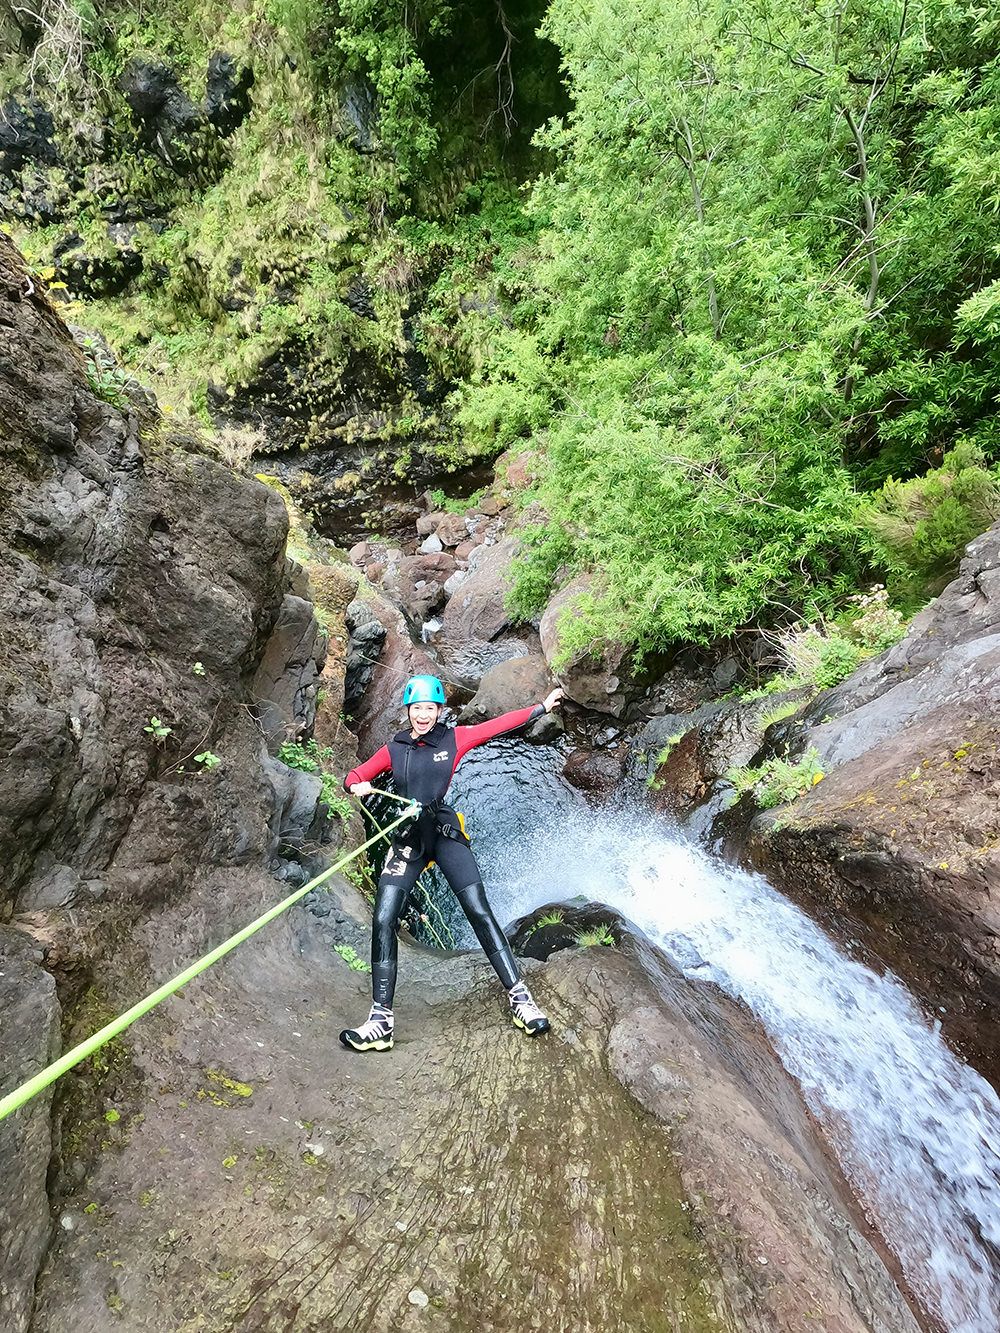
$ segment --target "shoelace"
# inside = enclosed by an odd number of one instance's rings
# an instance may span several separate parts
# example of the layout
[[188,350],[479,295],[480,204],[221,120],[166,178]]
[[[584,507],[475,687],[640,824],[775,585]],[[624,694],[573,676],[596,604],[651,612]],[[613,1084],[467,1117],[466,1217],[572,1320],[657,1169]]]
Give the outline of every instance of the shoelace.
[[522,985],[510,993],[511,1005],[520,1017],[527,1020],[544,1017],[543,1013],[534,1001],[526,987]]
[[373,1007],[367,1021],[357,1030],[359,1037],[365,1040],[387,1036],[393,1031],[393,1018],[392,1011]]

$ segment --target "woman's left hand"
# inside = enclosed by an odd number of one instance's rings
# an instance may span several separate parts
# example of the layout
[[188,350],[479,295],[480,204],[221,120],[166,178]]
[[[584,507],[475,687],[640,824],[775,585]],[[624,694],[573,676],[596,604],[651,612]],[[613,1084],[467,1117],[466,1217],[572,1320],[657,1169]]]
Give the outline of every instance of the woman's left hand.
[[558,706],[564,697],[564,690],[557,688],[550,693],[543,702],[543,706],[548,713]]

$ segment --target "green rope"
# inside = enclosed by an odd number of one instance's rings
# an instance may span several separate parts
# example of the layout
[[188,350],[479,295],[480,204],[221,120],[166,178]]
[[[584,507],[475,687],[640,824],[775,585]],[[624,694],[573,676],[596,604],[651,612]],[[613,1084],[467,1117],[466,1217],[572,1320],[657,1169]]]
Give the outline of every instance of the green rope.
[[[381,832],[364,843],[224,942],[189,966],[186,970],[166,983],[13,1091],[0,1099],[0,1122],[24,1105],[62,1075],[101,1048],[164,1000],[200,974],[285,911],[309,892],[327,880],[381,838]],[[382,832],[387,833],[413,816],[418,809],[417,802],[410,802],[402,815]]]

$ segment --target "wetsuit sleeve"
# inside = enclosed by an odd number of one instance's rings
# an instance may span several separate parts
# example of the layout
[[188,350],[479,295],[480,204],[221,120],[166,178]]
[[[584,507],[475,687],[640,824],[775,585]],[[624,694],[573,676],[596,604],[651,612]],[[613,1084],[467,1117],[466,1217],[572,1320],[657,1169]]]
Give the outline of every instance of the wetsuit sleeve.
[[370,782],[383,773],[389,770],[391,766],[390,752],[387,746],[383,746],[377,753],[349,773],[344,780],[345,790],[349,790],[352,785],[362,782]]
[[470,750],[500,735],[516,730],[543,715],[545,711],[544,704],[536,705],[504,714],[494,719],[471,726],[459,726],[455,728],[456,750],[456,762]]

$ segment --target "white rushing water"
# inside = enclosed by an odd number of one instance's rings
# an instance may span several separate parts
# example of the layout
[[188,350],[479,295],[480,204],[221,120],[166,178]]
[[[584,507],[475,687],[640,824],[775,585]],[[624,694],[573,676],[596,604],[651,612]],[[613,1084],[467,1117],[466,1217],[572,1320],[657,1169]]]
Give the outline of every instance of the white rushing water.
[[[798,1083],[866,1209],[897,1256],[917,1296],[951,1333],[996,1333],[1000,1328],[1000,1099],[986,1082],[952,1053],[901,983],[850,959],[815,923],[758,876],[731,869],[655,823],[646,810],[632,817],[592,812],[565,793],[545,809],[521,810],[510,828],[511,801],[480,803],[477,785],[492,788],[500,775],[494,762],[492,773],[477,764],[464,785],[484,837],[476,843],[498,915],[508,921],[543,903],[580,895],[615,908],[641,928],[686,975],[712,981],[747,1005],[761,1021],[782,1061]],[[507,828],[491,827],[496,809]]]

